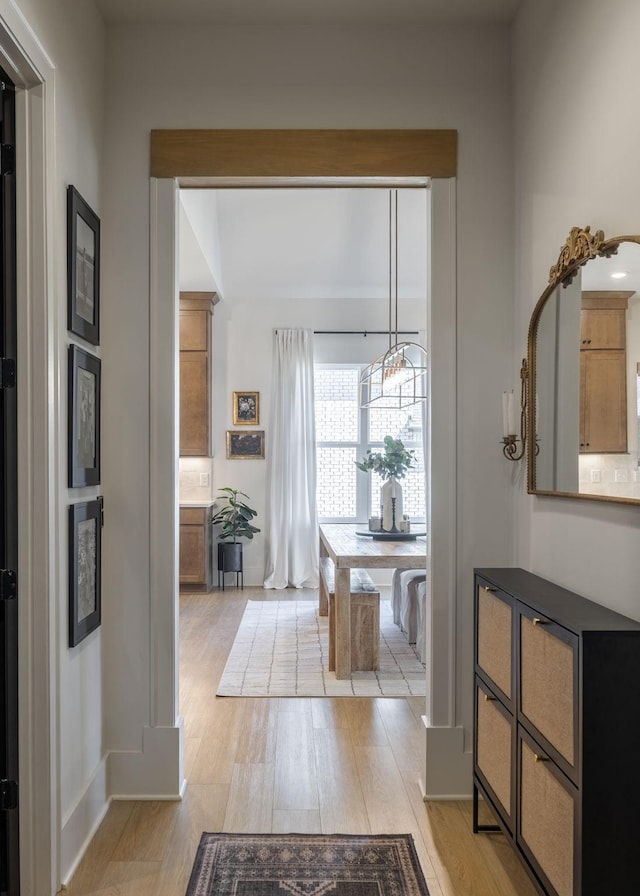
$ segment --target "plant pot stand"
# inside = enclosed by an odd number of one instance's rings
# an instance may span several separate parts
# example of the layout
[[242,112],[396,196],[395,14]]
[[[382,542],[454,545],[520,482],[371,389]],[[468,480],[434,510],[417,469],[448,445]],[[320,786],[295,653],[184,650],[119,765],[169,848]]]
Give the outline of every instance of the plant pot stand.
[[222,586],[223,591],[225,588],[225,573],[230,572],[236,572],[236,587],[243,589],[243,562],[242,543],[238,542],[218,542],[218,561],[217,565],[218,575],[218,587]]

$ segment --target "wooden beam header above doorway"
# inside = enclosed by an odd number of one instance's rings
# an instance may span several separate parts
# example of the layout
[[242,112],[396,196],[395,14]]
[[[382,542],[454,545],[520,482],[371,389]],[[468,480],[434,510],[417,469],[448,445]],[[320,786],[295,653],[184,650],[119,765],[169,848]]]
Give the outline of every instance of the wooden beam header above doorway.
[[150,176],[160,178],[198,177],[241,178],[245,177],[278,178],[404,178],[421,177],[442,178],[455,177],[457,165],[457,130],[386,130],[382,129],[344,130],[271,130],[229,129],[205,130],[198,129],[168,130],[151,130],[150,149]]

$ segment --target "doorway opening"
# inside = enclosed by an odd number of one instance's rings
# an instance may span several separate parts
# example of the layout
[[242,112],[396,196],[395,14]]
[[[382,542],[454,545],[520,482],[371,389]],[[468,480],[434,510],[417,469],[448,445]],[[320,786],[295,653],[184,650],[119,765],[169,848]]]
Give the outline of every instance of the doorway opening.
[[[426,766],[422,789],[427,797],[465,792],[470,767],[460,727],[456,725],[457,509],[456,395],[456,194],[457,137],[454,131],[289,131],[214,130],[208,131],[154,131],[151,135],[150,188],[151,255],[150,260],[150,384],[150,568],[151,602],[150,625],[153,676],[151,726],[177,744],[171,732],[180,732],[177,680],[177,533],[178,529],[177,388],[173,365],[166,364],[167,356],[177,358],[178,226],[180,188],[271,186],[346,186],[361,178],[376,186],[401,186],[411,177],[431,184],[431,212],[428,241],[431,258],[429,346],[432,374],[428,415],[432,438],[429,468],[438,470],[436,508],[429,534],[427,588],[429,592],[427,686],[429,712],[423,717],[427,737]],[[446,756],[447,780],[442,775],[442,757]]]
[[[257,511],[261,532],[242,545],[244,582],[260,588],[265,578],[265,551],[272,532],[284,532],[283,520],[270,508],[267,496],[271,446],[280,438],[268,430],[274,390],[272,359],[274,332],[286,327],[311,331],[317,383],[321,365],[349,365],[351,390],[335,393],[331,447],[317,444],[318,523],[366,524],[380,505],[380,477],[359,472],[355,465],[369,447],[379,451],[384,436],[402,440],[407,448],[416,448],[415,468],[404,483],[406,511],[411,513],[415,529],[424,530],[428,510],[424,460],[429,440],[421,403],[404,410],[369,408],[359,410],[359,371],[389,348],[394,332],[388,320],[392,269],[388,188],[353,183],[350,187],[294,187],[284,183],[277,186],[180,190],[180,236],[179,269],[181,350],[179,367],[187,375],[179,390],[189,409],[180,421],[191,420],[193,403],[200,407],[199,395],[214,394],[207,408],[212,456],[195,457],[191,440],[181,439],[179,495],[180,513],[180,583],[187,589],[210,590],[215,580],[215,533],[208,531],[196,541],[190,520],[196,508],[208,517],[222,487],[239,488]],[[397,195],[397,291],[400,322],[422,343],[427,332],[429,185],[407,181]],[[187,305],[195,296],[216,293],[211,342],[209,384],[196,391],[192,386],[193,340],[188,322],[196,312]],[[267,459],[239,464],[227,449],[229,433],[245,438],[247,433],[266,434]],[[237,420],[231,403],[238,390],[249,390],[257,402],[252,428],[233,433]],[[386,597],[393,571],[377,567],[371,574]],[[305,557],[317,552],[317,535],[296,545]],[[286,596],[279,583],[267,592],[271,602]],[[194,582],[194,571],[205,569],[205,585]],[[327,390],[321,405],[327,408]]]
[[[195,457],[190,444],[180,462],[180,504],[211,504],[219,489],[230,483],[251,496],[263,521],[263,533],[245,545],[245,581],[261,586],[264,571],[265,463],[239,464],[226,456],[226,433],[235,426],[231,397],[238,388],[258,390],[260,414],[254,425],[262,430],[268,425],[271,391],[273,331],[282,326],[314,330],[314,363],[365,366],[388,348],[389,250],[388,189],[355,183],[348,187],[293,187],[285,183],[275,187],[184,189],[180,191],[179,291],[182,296],[216,292],[213,322],[211,370],[211,457]],[[429,185],[406,183],[399,192],[398,302],[400,323],[415,333],[411,338],[424,341],[427,329]],[[345,433],[349,446],[333,447],[330,456],[341,461],[332,467],[333,488],[322,490],[323,522],[366,523],[378,503],[379,482],[356,471],[354,434]],[[425,522],[424,468],[421,462],[414,475],[423,479],[419,497],[410,508],[416,521]],[[385,426],[394,438],[400,438],[406,412],[397,422],[389,411],[372,433]],[[356,414],[357,443],[361,442],[371,414],[378,419],[380,411]],[[348,506],[327,507],[329,495],[352,496]],[[410,409],[422,431],[422,404]]]

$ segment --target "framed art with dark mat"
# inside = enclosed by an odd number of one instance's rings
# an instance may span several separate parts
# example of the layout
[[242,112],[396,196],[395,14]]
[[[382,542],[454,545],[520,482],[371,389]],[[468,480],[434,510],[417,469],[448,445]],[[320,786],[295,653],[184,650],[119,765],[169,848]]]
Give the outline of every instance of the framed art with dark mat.
[[67,269],[68,315],[67,326],[70,331],[94,345],[99,345],[100,268],[100,220],[75,188],[71,184],[67,189]]
[[70,345],[69,349],[68,364],[68,486],[72,488],[100,484],[100,395],[101,361],[76,345]]
[[78,503],[69,506],[69,647],[75,647],[101,624],[101,552],[102,498],[90,501]]

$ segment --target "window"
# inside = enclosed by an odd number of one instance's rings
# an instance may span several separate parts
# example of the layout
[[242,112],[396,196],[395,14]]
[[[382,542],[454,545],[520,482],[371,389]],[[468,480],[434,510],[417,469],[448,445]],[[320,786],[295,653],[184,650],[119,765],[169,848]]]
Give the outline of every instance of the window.
[[364,457],[367,449],[381,450],[384,437],[389,434],[402,440],[406,448],[416,451],[416,463],[402,480],[404,512],[414,521],[425,521],[425,487],[422,412],[422,405],[416,405],[399,411],[373,408],[363,410],[359,406],[360,365],[316,365],[315,370],[315,401],[317,456],[317,503],[320,522],[363,522],[379,508],[379,497],[382,481],[376,474],[364,474],[357,469],[355,462]]

